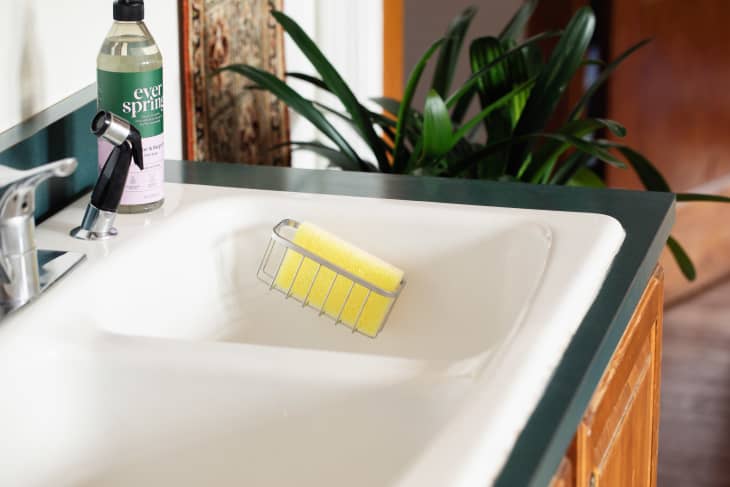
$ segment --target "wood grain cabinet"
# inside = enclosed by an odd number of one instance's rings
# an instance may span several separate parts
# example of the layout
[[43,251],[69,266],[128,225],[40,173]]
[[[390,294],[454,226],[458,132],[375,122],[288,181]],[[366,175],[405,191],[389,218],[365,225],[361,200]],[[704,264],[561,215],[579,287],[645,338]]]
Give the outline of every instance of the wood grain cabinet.
[[660,377],[663,294],[663,273],[658,267],[651,279],[637,308],[598,386],[576,433],[575,437],[552,482],[552,487],[654,487],[656,482],[658,439]]

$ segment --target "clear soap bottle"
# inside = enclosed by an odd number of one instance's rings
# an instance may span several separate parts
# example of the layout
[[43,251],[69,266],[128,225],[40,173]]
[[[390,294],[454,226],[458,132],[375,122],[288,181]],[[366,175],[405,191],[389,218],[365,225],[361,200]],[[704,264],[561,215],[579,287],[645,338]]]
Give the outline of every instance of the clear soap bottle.
[[[127,180],[119,209],[119,213],[139,213],[151,211],[162,206],[164,199],[164,121],[163,64],[161,52],[144,22],[144,0],[115,0],[113,8],[114,22],[103,43],[97,59],[98,109],[112,112],[135,126],[142,136],[143,156],[143,171],[133,164]],[[99,169],[103,166],[112,147],[107,141],[99,141]]]

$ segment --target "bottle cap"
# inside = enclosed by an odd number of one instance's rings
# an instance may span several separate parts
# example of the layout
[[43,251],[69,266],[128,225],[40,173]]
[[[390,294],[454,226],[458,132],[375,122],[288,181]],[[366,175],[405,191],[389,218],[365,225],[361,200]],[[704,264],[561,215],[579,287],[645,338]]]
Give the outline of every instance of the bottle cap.
[[144,19],[144,0],[114,0],[113,15],[114,20],[125,21],[140,21]]

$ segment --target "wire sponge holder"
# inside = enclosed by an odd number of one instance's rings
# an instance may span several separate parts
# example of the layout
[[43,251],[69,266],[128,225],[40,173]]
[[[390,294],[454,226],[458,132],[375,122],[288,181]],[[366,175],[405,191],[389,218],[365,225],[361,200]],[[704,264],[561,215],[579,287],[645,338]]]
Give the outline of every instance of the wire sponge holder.
[[357,332],[374,339],[382,330],[406,282],[402,280],[395,290],[389,291],[363,279],[295,243],[293,239],[300,224],[297,220],[285,219],[278,223],[273,229],[270,240],[257,271],[257,277],[268,286],[270,291],[277,291],[284,295],[286,299],[293,299],[305,307],[313,308],[322,316],[330,318],[335,325],[344,324],[350,327],[353,333]]

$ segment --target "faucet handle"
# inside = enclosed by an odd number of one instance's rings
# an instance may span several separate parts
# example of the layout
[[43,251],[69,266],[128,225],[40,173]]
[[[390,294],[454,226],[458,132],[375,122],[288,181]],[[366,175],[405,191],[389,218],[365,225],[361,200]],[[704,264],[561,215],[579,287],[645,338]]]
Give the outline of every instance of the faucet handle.
[[40,182],[51,177],[64,177],[73,173],[78,164],[76,158],[67,158],[52,162],[27,170],[18,170],[5,166],[0,166],[0,188],[38,175],[41,179],[34,183],[37,185]]
[[31,216],[35,208],[35,189],[42,182],[52,177],[65,177],[70,175],[76,170],[78,163],[75,158],[67,158],[51,162],[29,170],[17,170],[4,166],[0,166],[0,190],[2,194],[0,201],[0,218],[11,218],[17,216]]
[[[34,211],[35,205],[35,190],[40,183],[52,177],[63,177],[71,175],[78,166],[77,159],[67,158],[40,166],[30,170],[22,171],[0,166],[0,317],[34,299],[51,283],[58,277],[57,270],[66,264],[54,260],[63,256],[56,252],[43,252],[44,260],[39,262],[39,252],[36,247]],[[84,256],[75,256],[70,265],[74,265]],[[55,263],[50,265],[49,258]]]

